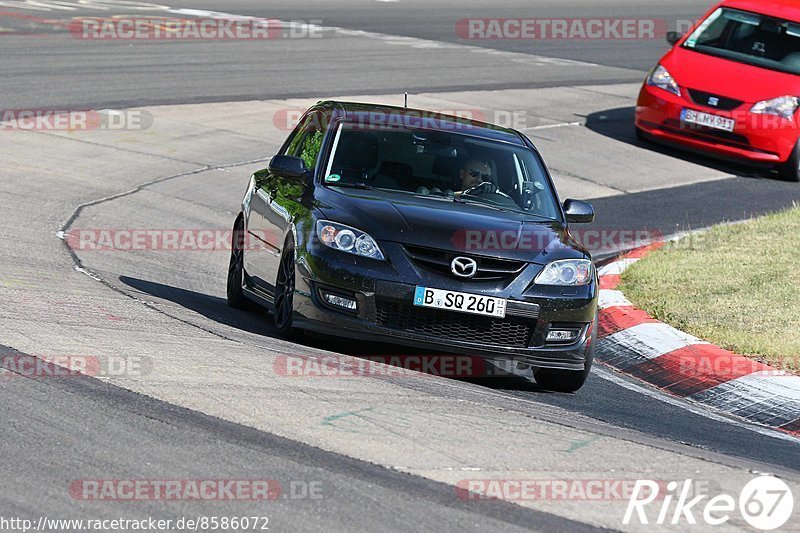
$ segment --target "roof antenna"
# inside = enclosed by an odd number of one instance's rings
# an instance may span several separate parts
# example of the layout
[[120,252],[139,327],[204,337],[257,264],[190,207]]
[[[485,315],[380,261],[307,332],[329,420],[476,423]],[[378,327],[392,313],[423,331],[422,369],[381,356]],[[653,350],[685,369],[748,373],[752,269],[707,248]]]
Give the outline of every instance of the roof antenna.
[[405,92],[404,95],[404,108],[408,108],[408,92]]

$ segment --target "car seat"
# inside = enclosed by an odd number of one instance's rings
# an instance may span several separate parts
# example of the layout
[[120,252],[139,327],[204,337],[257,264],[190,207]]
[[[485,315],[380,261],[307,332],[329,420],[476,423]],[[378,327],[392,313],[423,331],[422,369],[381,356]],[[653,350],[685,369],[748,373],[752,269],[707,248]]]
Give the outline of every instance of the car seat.
[[408,189],[411,185],[411,181],[413,177],[413,171],[411,166],[404,163],[392,161],[383,161],[380,165],[379,170],[373,176],[370,184],[375,187],[394,189]]

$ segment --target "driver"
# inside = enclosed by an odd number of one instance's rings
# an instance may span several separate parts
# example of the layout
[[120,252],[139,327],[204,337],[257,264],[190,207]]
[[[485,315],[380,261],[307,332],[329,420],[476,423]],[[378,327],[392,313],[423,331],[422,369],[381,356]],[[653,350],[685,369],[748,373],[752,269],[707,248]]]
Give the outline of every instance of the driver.
[[474,159],[466,162],[459,171],[460,186],[460,190],[455,194],[459,194],[464,191],[477,186],[484,182],[492,182],[492,176],[490,167],[486,162]]

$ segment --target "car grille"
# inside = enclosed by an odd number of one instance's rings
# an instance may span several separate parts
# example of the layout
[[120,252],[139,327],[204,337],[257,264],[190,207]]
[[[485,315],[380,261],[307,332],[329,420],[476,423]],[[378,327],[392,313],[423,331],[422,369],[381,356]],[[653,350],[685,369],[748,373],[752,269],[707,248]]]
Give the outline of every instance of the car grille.
[[376,302],[376,323],[380,326],[415,334],[446,340],[453,340],[471,342],[500,347],[516,347],[523,348],[528,346],[535,320],[514,317],[502,319],[434,309],[423,308],[411,305],[379,299]]
[[451,270],[451,262],[456,257],[470,257],[477,262],[478,268],[473,280],[496,280],[518,275],[525,267],[527,262],[476,256],[472,256],[444,250],[440,250],[416,246],[404,245],[406,253],[412,262],[424,268],[455,277]]
[[[689,89],[688,91],[693,101],[697,104],[716,109],[728,111],[735,109],[742,105],[745,102],[738,100],[710,93],[693,89]],[[710,97],[718,99],[718,105],[711,105],[709,102]]]

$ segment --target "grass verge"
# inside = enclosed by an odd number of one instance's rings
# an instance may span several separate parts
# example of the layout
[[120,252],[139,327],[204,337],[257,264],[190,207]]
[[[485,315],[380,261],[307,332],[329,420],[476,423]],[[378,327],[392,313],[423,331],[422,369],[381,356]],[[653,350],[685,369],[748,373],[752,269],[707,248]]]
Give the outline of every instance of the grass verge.
[[704,233],[695,234],[655,252],[633,265],[623,274],[620,288],[629,300],[652,316],[677,328],[736,353],[756,358],[777,367],[797,373],[800,368],[800,232],[800,206],[739,224],[717,226]]

